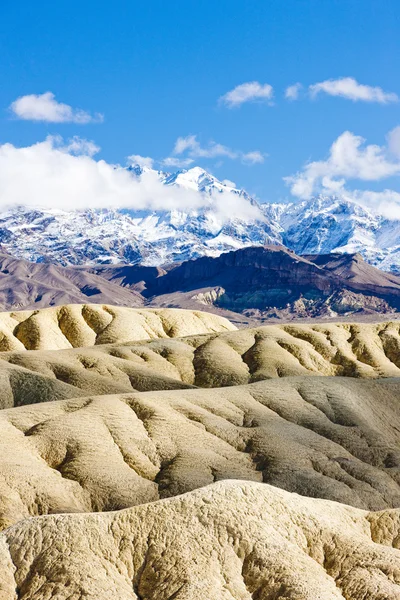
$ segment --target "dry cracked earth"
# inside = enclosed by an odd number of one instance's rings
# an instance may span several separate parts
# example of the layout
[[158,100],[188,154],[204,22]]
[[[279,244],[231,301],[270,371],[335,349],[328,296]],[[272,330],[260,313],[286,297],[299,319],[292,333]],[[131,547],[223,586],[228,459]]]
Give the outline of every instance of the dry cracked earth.
[[55,308],[0,314],[0,600],[370,600],[400,599],[400,323],[278,325],[238,330],[226,319],[207,313],[174,309],[133,309],[103,305],[67,305]]

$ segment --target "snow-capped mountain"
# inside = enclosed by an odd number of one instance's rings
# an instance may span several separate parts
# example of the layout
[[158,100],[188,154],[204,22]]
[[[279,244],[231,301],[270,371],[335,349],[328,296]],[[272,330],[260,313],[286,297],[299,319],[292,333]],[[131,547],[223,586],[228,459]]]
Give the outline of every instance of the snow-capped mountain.
[[300,254],[323,254],[338,251],[348,253],[372,250],[372,253],[376,252],[376,235],[381,223],[381,219],[378,215],[374,215],[359,205],[343,198],[320,196],[309,201],[285,206],[280,215],[279,221],[283,231],[281,240]]
[[[201,209],[158,211],[123,209],[112,209],[69,211],[64,210],[18,207],[0,213],[0,243],[3,249],[17,257],[32,260],[36,262],[51,261],[64,265],[106,263],[123,263],[155,265],[206,255],[216,256],[227,250],[269,243],[279,243],[280,239],[272,224],[266,219],[260,206],[244,191],[221,182],[199,167],[171,174],[160,172],[156,174],[165,186],[175,186],[202,195]],[[140,177],[148,170],[137,166],[129,169],[133,177]],[[249,208],[242,213],[235,214],[239,197],[240,207]],[[230,203],[233,204],[232,216],[228,216]]]
[[[165,186],[176,186],[190,194],[201,194],[200,208],[161,211],[157,210],[111,209],[73,211],[19,206],[0,213],[0,243],[3,249],[17,257],[39,262],[50,261],[64,265],[114,263],[158,265],[195,258],[203,255],[217,256],[223,252],[254,245],[283,244],[299,254],[314,254],[336,252],[360,252],[367,261],[386,270],[400,271],[400,221],[389,221],[347,199],[321,196],[305,202],[286,204],[260,204],[245,191],[235,187],[229,182],[222,182],[198,167],[173,173],[153,172]],[[135,166],[128,168],[133,178],[140,178],[150,169]]]
[[311,200],[279,207],[281,211],[278,219],[282,230],[282,243],[292,249],[298,254],[327,254],[332,252],[349,253],[359,252],[366,261],[387,271],[400,271],[400,222],[387,220],[381,215],[374,213],[347,198],[320,196]]

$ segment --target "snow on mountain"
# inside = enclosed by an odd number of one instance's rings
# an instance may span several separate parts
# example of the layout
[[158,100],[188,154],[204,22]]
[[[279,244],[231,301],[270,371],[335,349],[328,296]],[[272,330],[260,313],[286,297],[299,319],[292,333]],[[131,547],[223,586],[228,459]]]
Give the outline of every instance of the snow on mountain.
[[[40,262],[52,261],[67,265],[73,264],[124,263],[155,265],[207,255],[216,256],[227,250],[269,243],[279,243],[279,237],[264,215],[260,206],[243,191],[222,183],[202,169],[196,168],[171,174],[159,172],[158,176],[165,185],[189,189],[203,195],[202,209],[159,211],[140,211],[129,209],[113,209],[70,211],[19,207],[0,213],[0,243],[4,250],[18,257]],[[251,219],[235,215],[227,217],[229,206],[237,197],[241,198],[243,206],[250,206],[253,215]],[[133,177],[140,177],[146,169],[136,166],[128,168]],[[218,204],[219,196],[222,192],[221,199],[225,211]]]
[[348,199],[341,197],[320,196],[310,200],[295,204],[286,205],[279,218],[282,229],[282,242],[298,254],[325,254],[333,252],[348,253],[360,253],[366,261],[385,270],[392,271],[400,271],[400,221],[388,221],[382,215],[376,214]]
[[[221,182],[203,169],[196,167],[174,173],[156,172],[159,178],[165,186],[176,186],[202,195],[202,207],[198,209],[159,211],[124,209],[111,209],[71,211],[55,209],[16,207],[0,213],[0,242],[2,249],[18,257],[40,262],[51,261],[65,265],[80,264],[121,263],[157,265],[194,258],[204,255],[217,256],[223,252],[252,245],[283,244],[299,254],[314,254],[336,252],[360,252],[367,261],[386,270],[400,271],[400,221],[390,221],[345,198],[320,196],[300,203],[260,204],[245,191],[235,187],[229,182]],[[150,169],[133,166],[128,169],[136,179]]]
[[360,248],[373,249],[375,245],[375,236],[380,224],[380,219],[360,206],[343,198],[320,196],[309,201],[291,205],[281,214],[280,221],[283,231],[282,237],[284,242],[301,254],[316,253],[320,254],[332,252],[333,250],[341,252],[357,252]]

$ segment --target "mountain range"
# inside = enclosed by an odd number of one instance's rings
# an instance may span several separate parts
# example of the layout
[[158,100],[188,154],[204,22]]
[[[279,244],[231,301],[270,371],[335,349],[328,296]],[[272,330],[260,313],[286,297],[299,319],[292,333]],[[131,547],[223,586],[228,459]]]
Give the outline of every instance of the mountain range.
[[[298,203],[260,203],[244,190],[236,188],[231,182],[222,182],[199,167],[172,173],[152,171],[166,186],[175,186],[202,195],[203,201],[201,208],[178,210],[89,209],[71,211],[27,206],[10,207],[0,214],[0,243],[4,252],[35,262],[50,262],[64,266],[91,264],[137,264],[157,266],[204,256],[215,257],[225,252],[251,246],[270,244],[284,245],[298,254],[360,253],[367,262],[386,271],[400,272],[400,221],[387,219],[346,198],[321,196]],[[135,166],[128,168],[133,178],[139,178],[150,169]],[[243,210],[237,212],[238,201]]]
[[[222,254],[218,257],[204,257],[172,265],[165,269],[136,266],[115,267],[111,266],[100,266],[93,268],[93,273],[141,294],[149,306],[171,306],[194,309],[207,307],[212,311],[218,311],[237,323],[238,315],[263,320],[323,317],[328,319],[357,314],[365,315],[391,313],[400,310],[400,277],[381,271],[365,262],[360,254],[339,254],[299,256],[282,246],[271,245],[260,247],[254,246]],[[227,315],[221,311],[232,311]]]
[[331,319],[382,314],[394,314],[400,310],[400,277],[380,270],[365,262],[360,254],[297,255],[283,246],[272,245],[268,246],[254,246],[224,253],[217,257],[203,257],[169,265],[164,268],[139,265],[91,265],[65,267],[48,263],[35,263],[0,253],[0,309],[15,311],[67,304],[92,303],[106,305],[112,301],[114,305],[134,307],[171,307],[207,311],[227,317],[240,326],[272,319],[322,318]]

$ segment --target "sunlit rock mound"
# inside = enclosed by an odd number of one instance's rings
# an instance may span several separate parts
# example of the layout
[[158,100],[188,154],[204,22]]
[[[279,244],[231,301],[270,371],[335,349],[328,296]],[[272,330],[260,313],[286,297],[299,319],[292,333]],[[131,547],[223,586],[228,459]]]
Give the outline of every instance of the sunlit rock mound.
[[227,319],[199,311],[188,311],[176,309],[139,309],[106,305],[84,304],[82,305],[67,305],[31,311],[18,311],[0,314],[0,351],[18,350],[59,349],[134,340],[177,337],[212,332],[216,332],[237,329]]
[[210,391],[193,389],[78,398],[32,405],[0,411],[0,529],[26,517],[56,512],[115,510],[180,494],[223,479],[241,479],[267,483],[307,496],[326,498],[373,510],[400,506],[400,379],[370,381],[345,378],[300,378],[276,380]]
[[[351,324],[275,325],[237,330],[225,320],[212,315],[179,311],[137,311],[112,308],[117,316],[97,334],[88,326],[86,330],[88,346],[58,350],[13,351],[0,353],[0,407],[4,408],[26,404],[93,394],[104,394],[179,389],[193,387],[213,388],[248,384],[267,379],[291,376],[338,376],[362,378],[400,377],[400,322],[396,321],[376,324],[363,323]],[[51,309],[30,317],[22,322],[29,332],[34,331],[37,337],[21,336],[29,348],[28,341],[33,339],[32,345],[62,348],[83,338],[82,330],[70,328],[74,335],[67,338],[58,325],[55,316],[60,309]],[[181,338],[167,338],[166,327],[167,314],[170,334],[198,329],[215,331]],[[131,339],[133,335],[156,338],[138,341],[98,344],[116,338]],[[95,315],[105,315],[106,320],[112,318],[107,310],[91,307]],[[81,307],[68,307],[80,319],[76,321],[86,323],[81,315]],[[11,342],[24,348],[19,338],[11,337]],[[54,329],[44,326],[50,321]]]
[[398,548],[400,525],[400,510],[369,512],[328,501],[300,497],[267,485],[248,482],[233,481],[220,483],[174,498],[102,515],[64,514],[23,521],[0,535],[0,592],[3,600],[71,599],[104,600],[209,600],[294,599],[298,600],[395,599],[400,597],[400,554]]
[[101,304],[78,304],[0,314],[0,600],[235,600],[400,599],[400,322],[267,325],[239,330],[223,317],[195,310],[127,308]]
[[[71,343],[83,338],[82,332],[76,327],[74,337],[67,338],[53,317],[64,308],[38,312],[21,323],[36,334],[36,338],[22,337],[29,348],[29,339],[33,345],[65,348],[60,350],[25,350],[21,341],[13,335],[2,343],[23,349],[0,353],[0,408],[74,397],[90,394],[104,394],[177,389],[196,387],[212,388],[247,384],[271,378],[293,376],[339,376],[363,378],[400,377],[400,322],[297,325],[273,325],[237,330],[226,320],[209,314],[179,310],[159,311],[163,316],[163,327],[156,311],[117,309],[109,307],[117,316],[97,334],[88,327],[87,347],[72,348]],[[165,315],[169,315],[170,333],[209,329],[215,331],[181,338],[168,338],[165,329]],[[121,337],[130,339],[134,335],[148,338],[143,340],[111,343],[98,343]],[[111,317],[104,308],[90,307],[96,315],[104,313],[107,320]],[[81,322],[81,307],[67,307]],[[54,329],[46,328],[49,316]]]
[[[21,322],[28,332],[34,332],[36,337],[21,336],[27,345],[65,348],[60,350],[25,350],[21,340],[14,336],[3,339],[3,344],[13,345],[23,349],[0,353],[0,408],[77,397],[90,394],[105,394],[178,389],[197,387],[212,388],[241,385],[278,377],[297,376],[340,376],[362,378],[400,377],[400,322],[347,324],[275,325],[237,330],[226,320],[209,314],[175,310],[154,311],[108,308],[117,316],[96,333],[88,326],[86,339],[76,324],[86,323],[82,316],[85,308],[73,306],[39,312]],[[64,334],[55,317],[64,310],[75,327],[69,330],[70,338]],[[181,338],[168,338],[165,324],[168,317],[169,334],[206,329],[215,331]],[[85,307],[95,315],[104,315],[106,324],[112,317],[106,309],[97,307]],[[148,337],[140,341],[101,343],[116,338],[129,339],[133,336]],[[71,341],[76,344],[79,339],[85,339],[86,347],[71,348]],[[0,320],[10,316],[2,314]]]

